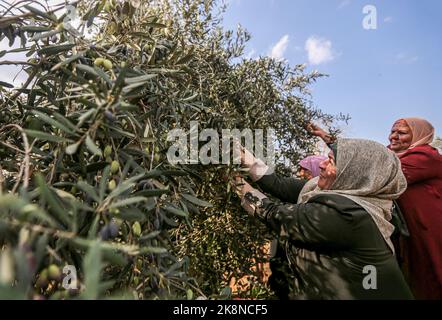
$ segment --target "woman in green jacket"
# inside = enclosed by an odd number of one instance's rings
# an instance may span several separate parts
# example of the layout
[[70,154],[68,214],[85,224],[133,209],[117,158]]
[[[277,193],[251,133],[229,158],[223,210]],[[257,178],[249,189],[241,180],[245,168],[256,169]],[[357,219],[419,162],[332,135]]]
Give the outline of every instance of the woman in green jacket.
[[263,162],[255,158],[247,150],[242,149],[242,163],[249,168],[252,180],[256,181],[263,191],[272,195],[280,200],[272,200],[240,178],[241,184],[237,180],[238,193],[241,197],[243,206],[248,213],[264,222],[275,234],[284,245],[290,270],[289,298],[296,299],[409,299],[413,298],[394,257],[394,249],[390,239],[393,229],[389,221],[391,217],[392,200],[397,198],[406,190],[406,181],[401,169],[399,159],[382,145],[372,141],[357,139],[339,139],[333,146],[328,159],[322,162],[320,176],[307,182],[293,178],[283,178],[269,172]]

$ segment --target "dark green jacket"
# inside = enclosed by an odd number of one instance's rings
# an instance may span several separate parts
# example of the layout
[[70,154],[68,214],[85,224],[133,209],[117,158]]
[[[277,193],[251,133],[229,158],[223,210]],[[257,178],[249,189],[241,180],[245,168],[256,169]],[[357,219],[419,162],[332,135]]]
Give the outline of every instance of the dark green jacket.
[[406,283],[394,256],[368,212],[350,199],[337,195],[317,195],[304,204],[295,204],[305,181],[292,178],[282,178],[273,174],[262,177],[257,183],[266,192],[287,203],[281,203],[265,199],[258,213],[269,227],[284,241],[285,252],[289,262],[291,274],[289,297],[295,299],[413,299],[412,295]]

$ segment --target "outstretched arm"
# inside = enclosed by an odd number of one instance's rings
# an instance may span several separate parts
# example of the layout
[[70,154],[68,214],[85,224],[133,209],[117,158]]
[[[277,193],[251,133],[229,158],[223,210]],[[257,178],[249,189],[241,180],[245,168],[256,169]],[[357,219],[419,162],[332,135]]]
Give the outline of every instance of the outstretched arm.
[[269,175],[265,175],[258,180],[257,182],[261,189],[282,201],[292,203],[296,203],[299,195],[302,189],[307,181],[290,177],[281,177],[274,174]]
[[320,138],[328,145],[333,144],[336,140],[336,138],[331,135],[318,126],[312,123],[308,123],[306,127],[306,130],[311,134]]
[[306,181],[290,177],[278,177],[275,173],[269,174],[269,167],[262,161],[254,157],[253,154],[240,145],[241,155],[241,163],[246,167],[250,169],[249,174],[253,181],[257,182],[261,189],[265,192],[285,202],[296,203],[299,195],[306,182]]
[[237,180],[237,190],[238,194],[241,198],[241,203],[244,209],[252,216],[259,219],[263,222],[278,236],[287,238],[297,243],[299,247],[336,248],[344,248],[348,246],[350,242],[346,237],[347,231],[352,228],[349,222],[342,217],[339,212],[332,208],[322,204],[317,203],[287,204],[273,201],[247,183],[241,180]]

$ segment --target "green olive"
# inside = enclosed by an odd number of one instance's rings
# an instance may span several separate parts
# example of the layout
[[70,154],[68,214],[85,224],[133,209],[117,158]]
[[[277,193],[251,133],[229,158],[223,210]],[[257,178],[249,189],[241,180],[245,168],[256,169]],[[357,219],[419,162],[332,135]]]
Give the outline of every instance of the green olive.
[[112,160],[111,167],[111,173],[113,174],[117,173],[120,167],[119,162],[115,160],[113,162]]
[[104,150],[103,153],[104,157],[106,158],[110,156],[112,152],[112,146],[108,145],[107,145]]
[[108,186],[109,190],[113,191],[116,187],[116,181],[112,179],[113,180],[109,181]]
[[38,278],[36,282],[36,286],[39,288],[43,289],[46,288],[49,282],[48,279],[48,269],[44,268],[40,273]]
[[141,231],[142,232],[140,223],[137,220],[132,226],[132,230],[135,236],[137,236],[137,237],[141,235]]
[[48,268],[48,275],[49,279],[54,280],[59,280],[62,274],[60,269],[57,265],[53,264],[51,264]]
[[118,215],[120,212],[121,211],[117,208],[111,208],[110,210],[109,208],[109,213],[113,215]]
[[98,57],[100,58],[96,58],[94,61],[94,65],[96,66],[98,66],[102,65],[105,59]]
[[107,59],[104,59],[103,63],[103,67],[108,70],[111,70],[113,67],[113,65],[111,61]]

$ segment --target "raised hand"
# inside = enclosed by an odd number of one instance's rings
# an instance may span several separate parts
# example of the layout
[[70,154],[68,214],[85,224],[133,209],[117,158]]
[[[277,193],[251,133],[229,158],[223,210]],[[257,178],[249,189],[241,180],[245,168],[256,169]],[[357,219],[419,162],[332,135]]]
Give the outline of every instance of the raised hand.
[[327,144],[333,143],[335,141],[335,137],[334,137],[325,131],[320,127],[319,126],[314,124],[311,122],[309,122],[305,127],[305,128],[308,132],[314,136],[320,137],[323,141]]
[[327,135],[327,133],[320,127],[311,122],[309,122],[305,127],[307,131],[311,134],[315,136],[321,137]]

